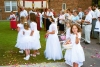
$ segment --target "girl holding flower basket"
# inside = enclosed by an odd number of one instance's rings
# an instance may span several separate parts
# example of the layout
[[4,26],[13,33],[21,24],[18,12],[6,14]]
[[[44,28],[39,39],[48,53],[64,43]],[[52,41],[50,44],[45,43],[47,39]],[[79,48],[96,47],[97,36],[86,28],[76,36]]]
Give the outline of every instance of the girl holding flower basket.
[[[72,47],[70,49],[66,50],[65,57],[64,56],[65,60],[65,63],[71,66],[76,67],[80,67],[84,64],[83,63],[85,60],[84,52],[82,47],[80,43],[81,35],[81,29],[77,24],[73,24],[71,27],[71,34],[70,39],[66,41],[66,45],[71,45]],[[66,48],[67,48],[67,47],[66,46]]]

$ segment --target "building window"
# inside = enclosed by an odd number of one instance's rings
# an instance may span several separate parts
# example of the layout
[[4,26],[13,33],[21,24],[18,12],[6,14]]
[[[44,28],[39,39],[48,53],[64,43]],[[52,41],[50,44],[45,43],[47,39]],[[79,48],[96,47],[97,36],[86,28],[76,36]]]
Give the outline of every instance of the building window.
[[63,3],[62,6],[62,10],[66,10],[66,3]]
[[17,2],[15,1],[5,1],[5,12],[17,11]]

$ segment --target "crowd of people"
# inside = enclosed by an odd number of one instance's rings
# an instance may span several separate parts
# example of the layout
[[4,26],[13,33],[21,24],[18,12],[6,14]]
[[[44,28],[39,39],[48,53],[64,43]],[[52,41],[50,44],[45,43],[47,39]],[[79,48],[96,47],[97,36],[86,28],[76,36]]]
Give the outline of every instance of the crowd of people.
[[[17,29],[18,33],[17,42],[15,46],[16,47],[20,49],[19,53],[23,53],[23,51],[25,51],[26,57],[24,57],[25,60],[29,60],[30,56],[37,57],[35,56],[40,55],[39,49],[41,48],[40,37],[39,31],[42,29],[42,24],[44,27],[44,29],[48,32],[45,34],[46,42],[46,49],[44,50],[44,54],[47,59],[49,60],[53,59],[54,61],[57,60],[61,60],[63,57],[62,51],[61,44],[58,37],[58,34],[62,35],[65,31],[66,33],[66,40],[63,42],[67,45],[72,45],[72,48],[66,50],[64,57],[65,61],[65,63],[71,66],[76,67],[80,67],[82,66],[84,61],[85,61],[85,57],[83,49],[80,42],[81,38],[81,34],[85,33],[84,34],[85,36],[84,40],[85,44],[90,44],[91,42],[91,37],[97,39],[99,36],[99,40],[100,38],[100,12],[97,6],[90,6],[84,11],[83,12],[81,7],[76,10],[71,11],[70,9],[65,10],[61,10],[59,13],[59,15],[57,15],[53,9],[46,9],[41,13],[37,10],[33,9],[29,11],[29,13],[23,8],[25,7],[21,7],[21,11],[19,12],[19,16],[17,13],[17,17],[12,13],[10,16],[10,20],[15,20],[16,17],[18,22],[19,20],[19,23],[17,25]],[[33,53],[31,54],[30,55],[30,50],[33,50]],[[99,43],[100,45],[100,40],[99,41],[98,45]]]

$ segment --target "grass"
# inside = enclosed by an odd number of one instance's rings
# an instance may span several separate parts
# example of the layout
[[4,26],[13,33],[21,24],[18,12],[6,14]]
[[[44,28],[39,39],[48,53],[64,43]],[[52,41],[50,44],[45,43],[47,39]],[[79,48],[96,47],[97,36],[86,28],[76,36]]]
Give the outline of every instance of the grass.
[[[45,38],[44,37],[45,31],[41,30],[43,31],[40,31],[40,36],[41,36],[40,40],[42,48],[40,50],[41,55],[40,55],[35,58],[31,57],[30,60],[26,61],[22,58],[26,55],[24,54],[20,54],[18,51],[20,50],[16,48],[15,47],[17,35],[17,31],[13,30],[10,29],[10,26],[8,21],[0,21],[0,66],[3,65],[8,65],[23,64],[28,64],[39,63],[48,62],[46,63],[50,62],[54,62],[53,60],[49,61],[46,59],[45,59],[44,55],[45,45],[46,47],[45,42]],[[56,62],[60,62],[64,60],[59,60],[61,61],[55,61]]]

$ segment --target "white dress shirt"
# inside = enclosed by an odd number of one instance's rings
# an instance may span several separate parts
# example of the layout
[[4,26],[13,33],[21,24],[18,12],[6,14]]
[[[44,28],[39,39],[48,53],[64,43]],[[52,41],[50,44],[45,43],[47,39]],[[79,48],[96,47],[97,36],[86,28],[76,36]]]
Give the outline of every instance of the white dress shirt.
[[[88,22],[92,23],[92,16],[89,12],[86,16],[85,21]],[[85,24],[87,24],[86,22]]]
[[92,16],[92,18],[96,18],[95,14],[93,10],[92,10],[89,12]]
[[72,20],[73,16],[74,15],[68,15],[68,19],[71,20]]
[[94,12],[97,20],[98,16],[99,18],[100,12],[97,8]]
[[64,15],[60,15],[59,18],[59,23],[63,24],[61,23],[63,23],[65,19],[65,15],[63,14]]
[[27,11],[25,10],[24,10],[20,12],[20,18],[22,16],[27,17],[28,15]]

